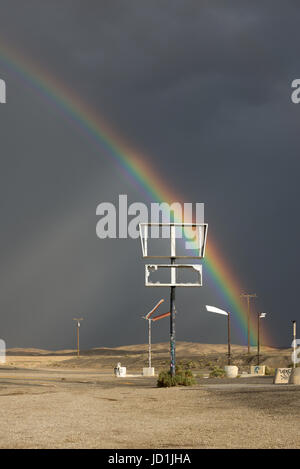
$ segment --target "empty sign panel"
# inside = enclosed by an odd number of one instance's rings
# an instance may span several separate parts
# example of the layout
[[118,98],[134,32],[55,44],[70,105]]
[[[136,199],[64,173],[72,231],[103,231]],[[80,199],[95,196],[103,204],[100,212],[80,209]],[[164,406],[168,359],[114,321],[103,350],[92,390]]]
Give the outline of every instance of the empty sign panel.
[[186,264],[165,264],[161,265],[153,264],[145,264],[145,286],[156,287],[182,286],[198,287],[202,286],[202,265]]

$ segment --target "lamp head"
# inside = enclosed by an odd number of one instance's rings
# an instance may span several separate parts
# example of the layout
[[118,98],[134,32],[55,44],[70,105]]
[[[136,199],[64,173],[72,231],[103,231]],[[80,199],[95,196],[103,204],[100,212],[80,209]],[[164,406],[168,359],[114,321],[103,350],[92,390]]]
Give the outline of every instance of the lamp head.
[[228,316],[228,312],[225,311],[219,308],[212,306],[210,306],[206,305],[206,307],[207,311],[223,315]]

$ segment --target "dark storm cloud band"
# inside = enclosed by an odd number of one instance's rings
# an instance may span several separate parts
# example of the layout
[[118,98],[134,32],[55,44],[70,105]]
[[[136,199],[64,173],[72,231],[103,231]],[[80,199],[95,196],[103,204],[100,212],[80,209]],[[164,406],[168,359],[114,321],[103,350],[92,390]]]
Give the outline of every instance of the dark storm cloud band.
[[[77,128],[91,139],[93,143],[97,145],[138,183],[141,190],[147,195],[148,199],[171,204],[175,200],[183,199],[168,187],[157,171],[152,168],[145,155],[140,154],[123,142],[120,136],[113,132],[99,116],[89,107],[68,87],[60,83],[49,74],[46,74],[28,59],[24,60],[25,54],[21,54],[2,44],[0,50],[0,61],[13,73],[39,93],[75,124]],[[229,306],[238,326],[241,336],[244,336],[247,326],[247,314],[240,299],[241,288],[232,273],[228,263],[220,252],[209,233],[207,253],[203,263],[210,282]],[[254,320],[251,329],[251,341],[256,341],[256,330]],[[272,339],[264,334],[264,342],[272,345]]]

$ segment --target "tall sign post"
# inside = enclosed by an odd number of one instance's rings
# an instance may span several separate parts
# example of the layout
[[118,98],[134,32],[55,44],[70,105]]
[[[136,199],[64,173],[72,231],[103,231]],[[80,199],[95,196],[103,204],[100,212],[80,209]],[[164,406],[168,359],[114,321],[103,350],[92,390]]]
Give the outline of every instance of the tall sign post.
[[[205,252],[208,225],[204,223],[173,223],[140,223],[139,227],[143,258],[166,258],[170,259],[170,264],[145,264],[145,286],[154,287],[170,287],[170,373],[174,377],[176,369],[176,330],[175,326],[176,314],[176,307],[175,303],[176,291],[176,287],[198,287],[202,286],[202,265],[198,264],[176,264],[176,259],[184,258],[185,259],[203,259]],[[150,253],[148,248],[150,231],[153,227],[160,229],[167,227],[170,241],[170,249],[169,254],[159,255]],[[153,282],[150,278],[151,274],[160,272],[165,269],[170,270],[170,280],[162,282],[158,281]],[[185,270],[196,274],[196,281],[192,282],[187,282],[179,281],[179,273]],[[184,238],[186,238],[190,254],[184,255],[177,252],[177,239],[181,239],[184,243]],[[193,237],[186,234],[187,231],[191,235],[192,230]],[[176,230],[180,231],[179,237]],[[153,237],[158,239],[158,236]]]
[[[176,290],[176,271],[174,267],[171,267],[171,282],[172,284],[170,292],[170,354],[171,358],[170,363],[170,371],[172,376],[175,376],[176,366],[176,362],[175,358],[176,354],[176,330],[175,326],[176,310],[175,302]],[[171,265],[174,265],[176,260],[176,237],[175,226],[171,224],[170,228],[171,242],[171,260],[170,258]]]

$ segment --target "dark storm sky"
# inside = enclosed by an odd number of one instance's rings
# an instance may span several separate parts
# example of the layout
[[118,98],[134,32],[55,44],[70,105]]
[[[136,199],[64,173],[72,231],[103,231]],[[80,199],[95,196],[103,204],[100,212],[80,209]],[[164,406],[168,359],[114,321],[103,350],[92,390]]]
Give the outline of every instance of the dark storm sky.
[[[275,345],[289,347],[291,340],[290,320],[298,318],[299,238],[298,198],[299,194],[300,106],[291,103],[291,81],[300,77],[299,30],[300,13],[298,1],[218,1],[62,0],[0,0],[0,42],[16,50],[77,94],[135,148],[145,155],[170,188],[187,202],[204,202],[209,229],[243,289],[258,294],[255,309],[270,312],[265,324]],[[1,336],[9,346],[59,348],[71,347],[74,343],[74,316],[81,315],[85,318],[81,336],[82,348],[146,342],[145,322],[139,318],[161,297],[168,298],[168,289],[145,289],[139,240],[101,240],[96,237],[96,207],[101,201],[116,202],[119,194],[128,194],[129,202],[146,201],[144,194],[133,185],[103,152],[77,131],[73,124],[0,61],[0,77],[7,83],[7,104],[0,106],[1,165],[0,182],[1,225],[0,240],[0,296]],[[205,303],[228,308],[215,289],[206,284],[202,289],[181,289],[177,296],[177,339],[206,342],[226,342],[226,331],[223,319],[213,317],[204,311]],[[166,320],[154,325],[154,341],[168,340],[168,324]],[[241,343],[242,338],[235,327],[233,341]]]

